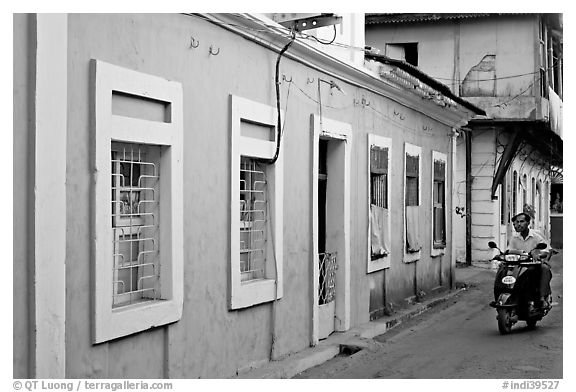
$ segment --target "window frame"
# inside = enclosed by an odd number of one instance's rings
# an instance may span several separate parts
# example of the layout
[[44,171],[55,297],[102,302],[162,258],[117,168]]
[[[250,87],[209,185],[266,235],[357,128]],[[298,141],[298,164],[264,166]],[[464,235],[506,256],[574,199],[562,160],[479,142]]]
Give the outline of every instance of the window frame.
[[403,177],[403,193],[402,197],[403,209],[403,236],[402,234],[403,242],[403,260],[406,264],[421,259],[422,249],[416,252],[408,252],[406,244],[407,243],[406,232],[407,228],[406,205],[406,198],[407,184],[406,180],[407,174],[407,161],[406,156],[409,155],[418,156],[418,206],[418,214],[420,217],[422,202],[421,194],[422,190],[422,147],[411,144],[406,142],[404,145],[403,166],[404,164]]
[[386,197],[386,202],[389,213],[388,225],[386,234],[389,245],[391,242],[391,216],[390,212],[392,209],[390,193],[391,184],[392,162],[392,139],[373,134],[368,134],[367,157],[367,172],[368,176],[367,183],[367,197],[368,241],[367,273],[373,272],[388,268],[390,267],[391,254],[386,255],[378,259],[374,260],[371,259],[372,250],[371,229],[371,194],[372,190],[371,179],[371,157],[372,147],[388,148],[387,162],[388,171],[386,184],[387,188]]
[[[268,234],[270,240],[267,248],[266,265],[274,265],[276,279],[267,278],[242,282],[240,266],[240,192],[240,162],[242,156],[254,158],[272,159],[276,151],[277,123],[277,109],[273,107],[230,94],[231,120],[231,155],[230,234],[229,309],[233,310],[245,308],[282,298],[283,294],[283,160],[282,146],[277,161],[273,165],[269,164],[266,171],[268,194],[268,219],[271,229]],[[242,121],[267,127],[274,133],[274,140],[265,140],[241,134]],[[283,111],[280,112],[281,118],[283,118]]]
[[[447,203],[447,168],[448,164],[447,159],[447,154],[432,150],[431,187],[431,209],[432,213],[431,226],[431,256],[434,257],[445,254],[445,252],[447,245],[447,222],[448,224]],[[435,205],[434,190],[437,182],[434,177],[434,161],[440,161],[444,163],[444,183],[443,201],[444,219],[444,240],[442,243],[435,241],[434,234],[435,229],[434,214]]]
[[[94,148],[93,243],[94,276],[93,309],[93,343],[99,343],[177,321],[182,317],[183,299],[183,180],[182,87],[180,83],[113,65],[96,59],[91,59],[91,82],[93,89],[93,144]],[[164,220],[160,225],[159,241],[163,244],[159,255],[161,262],[160,273],[161,299],[113,308],[113,238],[111,198],[111,145],[113,141],[128,143],[159,145],[163,151],[160,157],[160,213]],[[129,94],[137,99],[155,99],[164,103],[167,113],[165,122],[147,120],[112,114],[112,92],[120,92]]]
[[397,59],[402,60],[418,68],[420,59],[419,52],[419,41],[412,41],[410,42],[393,42],[385,43],[384,51],[386,56],[393,58],[397,58],[394,53],[389,52],[397,51],[401,49],[403,53],[403,59]]

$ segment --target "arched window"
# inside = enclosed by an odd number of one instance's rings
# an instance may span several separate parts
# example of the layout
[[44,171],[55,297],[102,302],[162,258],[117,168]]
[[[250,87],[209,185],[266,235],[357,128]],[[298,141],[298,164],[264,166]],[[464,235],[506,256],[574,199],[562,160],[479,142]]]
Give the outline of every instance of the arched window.
[[532,177],[531,184],[531,203],[535,208],[536,206],[536,194],[535,179],[536,178]]
[[517,171],[513,171],[512,191],[512,215],[514,216],[517,212],[518,201],[517,198],[518,176]]
[[541,182],[539,179],[538,182],[536,186],[536,196],[537,202],[534,204],[537,204],[537,211],[538,221],[542,221],[542,197],[541,186]]
[[527,189],[528,184],[527,181],[527,176],[525,173],[522,177],[522,181],[521,185],[522,189],[522,206],[525,206],[523,205],[528,204]]

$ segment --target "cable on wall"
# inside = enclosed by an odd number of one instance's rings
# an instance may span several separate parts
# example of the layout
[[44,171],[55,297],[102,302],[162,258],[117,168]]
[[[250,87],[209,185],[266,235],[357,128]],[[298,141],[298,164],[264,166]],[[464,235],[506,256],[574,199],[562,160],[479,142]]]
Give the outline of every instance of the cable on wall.
[[270,159],[258,159],[258,161],[263,162],[269,164],[274,164],[277,160],[280,152],[280,148],[282,133],[281,105],[280,100],[280,78],[279,76],[280,62],[283,55],[289,48],[294,42],[296,38],[294,30],[292,32],[291,37],[289,42],[283,47],[278,56],[276,60],[275,73],[276,106],[277,110],[277,122],[276,149],[274,157]]

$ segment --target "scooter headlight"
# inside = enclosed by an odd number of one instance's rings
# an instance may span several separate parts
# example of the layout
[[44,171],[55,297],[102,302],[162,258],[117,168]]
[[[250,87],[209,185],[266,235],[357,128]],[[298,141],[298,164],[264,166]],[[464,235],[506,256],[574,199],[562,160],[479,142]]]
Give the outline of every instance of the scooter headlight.
[[520,255],[510,254],[512,255],[505,255],[505,260],[508,262],[515,262],[519,261],[520,257]]

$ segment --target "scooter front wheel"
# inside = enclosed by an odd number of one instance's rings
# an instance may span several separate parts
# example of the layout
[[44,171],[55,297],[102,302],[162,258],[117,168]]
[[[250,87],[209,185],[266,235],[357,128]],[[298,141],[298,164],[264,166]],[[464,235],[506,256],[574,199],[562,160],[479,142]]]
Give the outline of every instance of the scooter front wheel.
[[498,328],[500,333],[504,335],[505,334],[507,334],[511,332],[512,324],[511,318],[510,311],[504,308],[501,308],[497,310],[498,315],[497,313]]

